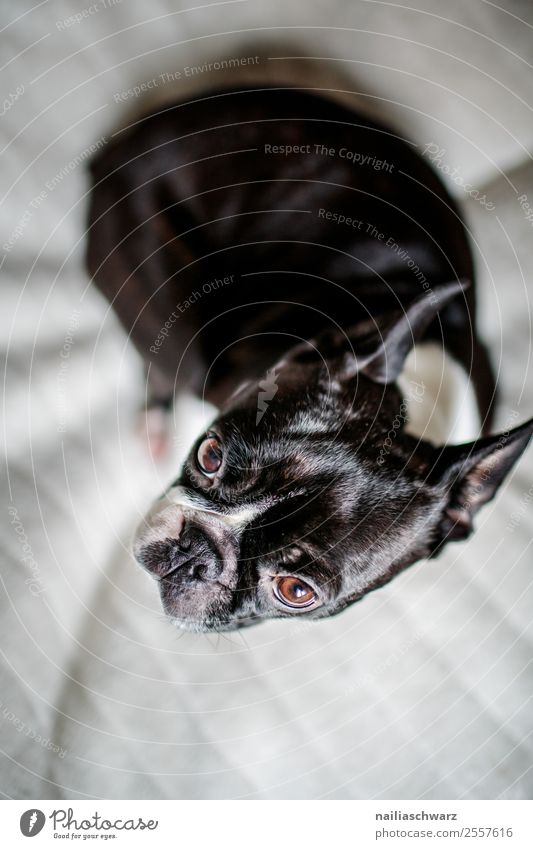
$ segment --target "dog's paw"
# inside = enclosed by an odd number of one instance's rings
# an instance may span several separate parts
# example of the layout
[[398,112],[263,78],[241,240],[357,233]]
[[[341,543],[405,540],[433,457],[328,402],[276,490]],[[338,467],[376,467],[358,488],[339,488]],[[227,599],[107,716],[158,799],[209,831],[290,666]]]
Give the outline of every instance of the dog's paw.
[[145,442],[148,454],[154,462],[159,462],[167,458],[171,450],[170,419],[168,411],[164,407],[158,406],[147,408],[143,413],[141,423],[141,435]]

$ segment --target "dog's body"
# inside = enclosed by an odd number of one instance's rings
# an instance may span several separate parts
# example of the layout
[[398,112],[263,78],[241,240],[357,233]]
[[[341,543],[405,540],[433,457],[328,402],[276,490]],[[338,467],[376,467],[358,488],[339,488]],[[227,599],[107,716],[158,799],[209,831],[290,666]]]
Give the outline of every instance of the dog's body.
[[[271,88],[216,92],[147,117],[94,163],[95,190],[90,265],[96,280],[113,305],[154,374],[154,400],[169,401],[177,386],[189,385],[219,406],[243,380],[259,377],[299,338],[303,341],[328,328],[347,328],[405,306],[422,293],[432,293],[451,280],[473,280],[472,260],[464,228],[454,202],[415,147],[337,103],[308,92]],[[474,330],[474,287],[447,306],[429,329],[476,376],[487,363]],[[493,390],[490,373],[478,378],[485,416]],[[171,321],[167,338],[160,331]]]
[[531,436],[531,423],[502,438],[487,439],[466,447],[437,449],[400,431],[386,454],[381,449],[402,402],[396,383],[408,351],[418,339],[436,339],[471,375],[485,432],[490,422],[494,385],[487,354],[476,333],[472,259],[464,227],[453,200],[415,147],[385,128],[327,97],[288,87],[252,87],[210,92],[192,101],[175,104],[136,123],[94,161],[89,254],[89,269],[146,361],[150,403],[168,405],[178,390],[190,388],[224,410],[193,453],[180,479],[151,512],[138,536],[135,555],[159,580],[165,609],[185,628],[233,628],[264,617],[303,613],[321,616],[339,611],[419,558],[435,553],[447,540],[468,535],[476,510],[489,499]]

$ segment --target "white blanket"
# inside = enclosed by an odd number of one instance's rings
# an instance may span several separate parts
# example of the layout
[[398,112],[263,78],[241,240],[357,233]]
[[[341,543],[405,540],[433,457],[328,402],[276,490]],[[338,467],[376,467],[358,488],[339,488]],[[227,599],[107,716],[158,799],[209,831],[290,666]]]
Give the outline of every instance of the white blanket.
[[[252,40],[279,40],[279,55],[286,55],[283,41],[300,42],[312,55],[336,58],[366,97],[421,146],[440,151],[435,159],[463,207],[475,247],[481,303],[480,323],[498,369],[500,392],[498,422],[502,429],[533,414],[530,362],[533,232],[527,204],[533,205],[532,142],[531,5],[507,0],[505,11],[485,2],[417,0],[409,6],[375,0],[239,0],[206,4],[164,2],[49,2],[36,4],[4,3],[1,240],[2,281],[1,338],[7,364],[3,433],[7,474],[2,509],[0,749],[2,794],[17,798],[526,798],[533,792],[531,665],[533,450],[526,453],[497,499],[479,515],[477,534],[465,544],[452,546],[436,561],[420,563],[334,620],[313,625],[272,622],[240,633],[216,637],[177,633],[163,618],[155,584],[136,567],[127,551],[131,530],[153,497],[175,476],[177,460],[161,469],[151,463],[135,425],[143,390],[141,365],[106,304],[89,283],[83,264],[88,156],[141,101],[122,92],[150,79],[163,97],[167,74],[177,89],[191,67],[216,59],[247,56]],[[204,411],[186,401],[174,413],[176,454],[183,453]]]

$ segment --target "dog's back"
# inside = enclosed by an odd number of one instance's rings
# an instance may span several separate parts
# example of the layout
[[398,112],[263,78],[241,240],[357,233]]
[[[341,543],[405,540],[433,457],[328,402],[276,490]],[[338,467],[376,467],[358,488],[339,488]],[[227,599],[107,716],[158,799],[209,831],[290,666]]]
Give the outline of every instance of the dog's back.
[[[405,306],[424,291],[430,297],[451,278],[473,281],[472,261],[465,231],[454,202],[414,144],[354,109],[355,100],[344,79],[321,76],[322,67],[307,60],[291,64],[285,84],[279,79],[280,69],[274,62],[246,65],[223,87],[211,91],[204,76],[202,92],[161,108],[131,125],[95,160],[88,265],[99,287],[110,299],[143,356],[170,386],[179,366],[217,399],[226,391],[225,376],[232,373],[232,380],[259,375],[284,349],[291,334],[304,339],[332,326],[345,329]],[[447,347],[474,376],[487,370],[487,358],[474,332],[474,298],[471,286],[467,295],[446,307],[427,334],[443,338]],[[487,413],[493,386],[478,380],[478,394]],[[156,344],[162,327],[167,327],[163,344]],[[278,78],[262,74],[265,64]]]

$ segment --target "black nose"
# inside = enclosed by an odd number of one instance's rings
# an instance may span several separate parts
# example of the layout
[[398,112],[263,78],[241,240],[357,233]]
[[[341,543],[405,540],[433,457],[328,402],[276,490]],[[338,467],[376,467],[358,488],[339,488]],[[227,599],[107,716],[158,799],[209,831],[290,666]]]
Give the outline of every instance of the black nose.
[[197,528],[186,525],[181,532],[179,538],[167,538],[163,540],[147,544],[138,555],[139,562],[159,580],[170,579],[179,583],[211,582],[217,580],[223,570],[223,564],[214,546],[205,533]]

